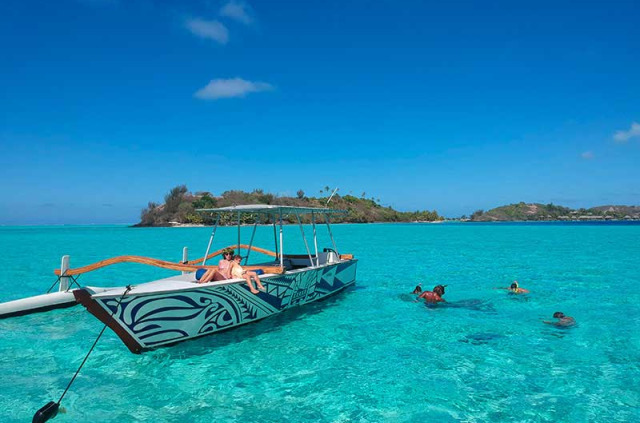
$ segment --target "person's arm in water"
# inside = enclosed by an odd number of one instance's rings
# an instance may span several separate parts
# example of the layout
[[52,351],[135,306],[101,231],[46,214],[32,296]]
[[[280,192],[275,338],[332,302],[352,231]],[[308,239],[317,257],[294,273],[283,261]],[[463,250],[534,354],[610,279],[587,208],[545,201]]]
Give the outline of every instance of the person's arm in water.
[[564,327],[571,326],[575,325],[575,321],[576,320],[571,317],[567,317],[560,319],[557,321],[552,321],[544,320],[543,323],[553,325],[559,327]]

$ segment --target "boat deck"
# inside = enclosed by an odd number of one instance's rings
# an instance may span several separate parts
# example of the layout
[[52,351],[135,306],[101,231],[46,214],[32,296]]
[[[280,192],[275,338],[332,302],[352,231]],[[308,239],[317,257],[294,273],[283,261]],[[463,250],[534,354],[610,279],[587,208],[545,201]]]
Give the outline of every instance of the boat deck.
[[[213,281],[206,283],[198,284],[195,278],[195,273],[190,273],[183,275],[178,275],[158,280],[135,285],[132,291],[139,295],[150,294],[156,294],[164,292],[190,290],[240,283],[246,283],[244,279],[231,279],[219,281]],[[88,286],[84,288],[89,290],[94,298],[112,297],[124,294],[125,287],[116,287],[100,293],[101,288]],[[279,275],[273,274],[262,274],[261,279]]]
[[[239,278],[217,281],[213,281],[201,284],[196,281],[194,272],[171,276],[166,278],[148,282],[133,286],[132,293],[139,295],[149,295],[175,291],[195,290],[205,288],[235,284],[242,284],[246,283],[245,279]],[[99,287],[85,286],[93,298],[101,298],[120,297],[124,292],[127,287],[115,287],[106,289]],[[310,268],[308,267],[296,267],[285,272],[287,274],[302,272]],[[265,273],[260,275],[260,279],[266,279],[272,277],[282,276],[274,273]],[[318,268],[334,265],[348,260],[339,260],[338,262],[321,264]]]

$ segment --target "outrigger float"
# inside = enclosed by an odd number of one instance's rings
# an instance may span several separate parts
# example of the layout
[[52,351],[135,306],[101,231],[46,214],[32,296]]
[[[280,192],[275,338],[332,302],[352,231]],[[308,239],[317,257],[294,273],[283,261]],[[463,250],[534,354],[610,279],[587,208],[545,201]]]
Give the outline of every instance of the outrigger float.
[[[203,213],[210,213],[216,218],[204,257],[188,262],[186,248],[183,252],[183,261],[178,263],[138,256],[120,256],[75,269],[68,268],[68,256],[63,257],[61,269],[55,271],[60,281],[59,292],[0,304],[0,318],[48,309],[70,306],[79,303],[117,334],[131,352],[136,353],[212,334],[265,318],[293,307],[319,300],[334,294],[355,283],[357,260],[350,254],[339,254],[331,229],[330,216],[344,211],[334,209],[269,205],[245,205],[231,207],[197,210]],[[182,274],[133,286],[109,288],[89,287],[69,289],[78,275],[121,262],[141,263],[178,271]],[[262,270],[261,280],[266,290],[252,295],[244,279],[232,279],[196,284],[196,269],[218,268],[206,264],[208,260],[219,255],[228,248],[247,250],[243,265],[244,270]],[[237,219],[238,243],[210,253],[221,216],[230,214]],[[296,217],[307,254],[284,254],[283,217]],[[253,246],[257,225],[262,222],[273,222],[275,251]],[[332,245],[321,252],[318,248],[316,217],[324,220]],[[255,219],[249,244],[241,244],[240,229],[241,217],[251,214]],[[313,234],[313,246],[309,247],[301,221],[300,215],[310,215]],[[275,260],[247,265],[251,251],[271,256]]]

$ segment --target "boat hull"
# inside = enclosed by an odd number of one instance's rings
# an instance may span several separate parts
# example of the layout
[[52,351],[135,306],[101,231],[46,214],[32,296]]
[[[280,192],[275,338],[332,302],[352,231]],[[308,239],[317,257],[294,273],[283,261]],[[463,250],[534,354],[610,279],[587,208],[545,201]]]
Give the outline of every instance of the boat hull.
[[122,299],[116,295],[110,297],[93,296],[86,288],[74,291],[77,301],[85,306],[91,313],[110,327],[120,337],[131,352],[135,353],[208,335],[262,319],[294,307],[316,301],[338,292],[346,287],[355,283],[357,260],[350,260],[314,268],[305,268],[262,279],[266,292],[251,294],[245,282],[199,287],[195,289],[136,295],[135,288]]

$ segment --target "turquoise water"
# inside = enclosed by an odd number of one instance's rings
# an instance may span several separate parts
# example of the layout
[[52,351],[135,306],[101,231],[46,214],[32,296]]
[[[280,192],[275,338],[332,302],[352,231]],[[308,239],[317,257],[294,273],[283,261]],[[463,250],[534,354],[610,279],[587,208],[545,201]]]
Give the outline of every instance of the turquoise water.
[[[333,229],[340,250],[359,257],[358,286],[323,302],[313,304],[238,329],[140,355],[132,355],[111,331],[107,331],[62,403],[68,412],[57,417],[56,422],[216,421],[295,422],[454,422],[520,421],[553,422],[640,421],[640,225],[462,224],[384,224],[376,225],[336,225]],[[210,229],[201,228],[134,229],[118,226],[89,227],[0,227],[0,302],[44,292],[55,279],[52,272],[63,253],[70,254],[72,268],[119,254],[138,254],[178,261],[183,246],[189,246],[192,259],[203,255]],[[28,422],[36,410],[50,400],[57,400],[102,326],[80,306],[73,308],[0,321],[0,405],[2,422]],[[109,286],[140,282],[170,273],[139,265],[120,265],[81,276],[80,283]],[[447,305],[429,309],[407,295],[418,281],[428,288],[438,283],[447,284]],[[561,331],[540,322],[559,310],[576,318],[578,326]],[[285,252],[304,252],[298,228],[287,226]],[[507,285],[514,279],[532,294],[517,297],[493,288]],[[236,243],[236,231],[223,227],[216,236],[218,246]],[[267,249],[273,245],[271,228],[260,228],[257,237]],[[331,246],[324,237],[320,246]]]

